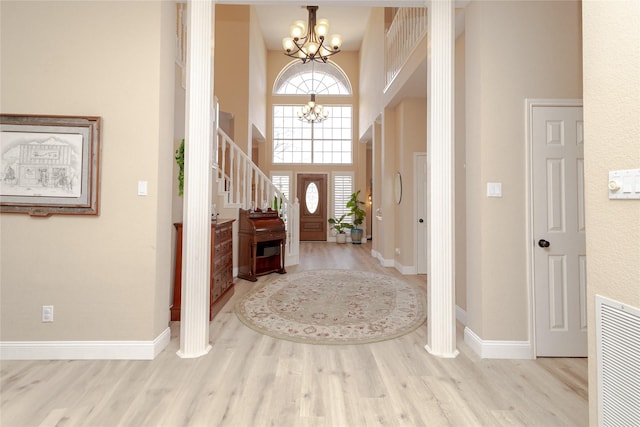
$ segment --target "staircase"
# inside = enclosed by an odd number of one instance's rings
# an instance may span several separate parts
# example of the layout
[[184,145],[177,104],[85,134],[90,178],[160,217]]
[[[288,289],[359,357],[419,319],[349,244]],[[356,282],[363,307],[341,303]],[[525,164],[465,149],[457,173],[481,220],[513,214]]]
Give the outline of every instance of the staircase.
[[220,212],[220,208],[232,210],[258,208],[264,210],[269,207],[278,211],[285,224],[286,230],[286,266],[299,264],[299,201],[292,202],[285,197],[249,157],[221,128],[217,130],[217,158],[212,163],[217,194],[217,206],[216,211]]

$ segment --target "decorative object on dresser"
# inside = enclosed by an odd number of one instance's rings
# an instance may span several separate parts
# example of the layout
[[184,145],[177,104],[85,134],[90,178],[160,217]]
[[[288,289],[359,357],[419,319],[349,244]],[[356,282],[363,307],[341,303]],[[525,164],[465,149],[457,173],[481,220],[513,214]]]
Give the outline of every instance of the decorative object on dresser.
[[[210,307],[209,320],[212,320],[234,293],[233,272],[233,236],[232,227],[234,220],[219,219],[211,222],[211,252]],[[176,223],[177,234],[176,245],[176,256],[173,304],[171,310],[171,321],[180,320],[181,304],[182,264],[182,223]]]
[[279,217],[278,212],[269,208],[265,211],[257,209],[253,211],[240,209],[239,216],[238,277],[251,281],[257,281],[257,276],[274,272],[282,274],[286,273],[285,266],[285,254],[286,234],[284,221]]

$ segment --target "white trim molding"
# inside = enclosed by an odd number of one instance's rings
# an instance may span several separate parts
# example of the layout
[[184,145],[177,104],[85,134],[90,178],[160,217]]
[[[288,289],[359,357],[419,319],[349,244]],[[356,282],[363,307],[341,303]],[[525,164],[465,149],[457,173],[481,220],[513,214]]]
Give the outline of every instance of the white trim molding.
[[533,359],[533,349],[530,341],[512,341],[490,340],[483,340],[468,327],[464,328],[464,341],[478,356],[484,359]]
[[397,261],[394,261],[394,268],[403,275],[416,275],[417,273],[417,269],[415,265],[414,266],[408,265],[410,266],[406,266]]
[[392,259],[385,259],[378,251],[372,250],[371,255],[378,260],[381,266],[386,267],[394,267],[394,260]]
[[170,328],[166,328],[158,337],[151,341],[8,341],[0,342],[0,360],[153,360],[170,343]]

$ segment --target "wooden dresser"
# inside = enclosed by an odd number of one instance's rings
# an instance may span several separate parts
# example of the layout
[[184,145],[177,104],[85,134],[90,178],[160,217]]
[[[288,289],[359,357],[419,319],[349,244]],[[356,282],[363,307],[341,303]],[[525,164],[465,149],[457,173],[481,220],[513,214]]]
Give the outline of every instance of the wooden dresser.
[[238,277],[251,281],[257,281],[257,276],[274,272],[282,274],[286,273],[285,266],[285,251],[286,237],[285,224],[276,211],[271,210],[252,212],[240,209],[239,218],[238,273]]
[[[234,220],[227,220],[219,219],[211,223],[211,270],[210,293],[210,306],[209,321],[215,316],[234,293],[233,272],[233,236],[232,227]],[[171,310],[171,321],[180,320],[181,302],[182,256],[182,223],[176,223],[177,234],[176,247],[176,260],[174,282],[174,291],[173,304]]]

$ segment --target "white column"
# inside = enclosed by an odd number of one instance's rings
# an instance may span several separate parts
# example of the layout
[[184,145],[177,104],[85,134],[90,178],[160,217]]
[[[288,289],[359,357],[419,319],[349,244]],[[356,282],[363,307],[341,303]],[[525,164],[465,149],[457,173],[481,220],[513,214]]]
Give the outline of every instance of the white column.
[[213,105],[213,48],[212,43],[214,11],[212,0],[190,0],[188,4],[187,53],[187,65],[185,161],[183,224],[182,282],[180,348],[177,354],[184,358],[194,358],[207,354],[211,347],[209,343],[209,324],[211,209],[211,148],[213,133],[212,113]]
[[428,289],[428,329],[426,350],[430,353],[442,357],[455,357],[458,353],[456,348],[455,295],[454,275],[455,269],[454,246],[454,79],[455,21],[455,6],[453,0],[431,0],[428,13],[430,45],[430,63],[428,68],[428,137],[430,197],[429,201],[430,209],[429,225],[430,229]]

